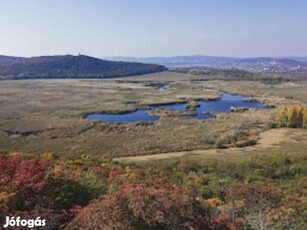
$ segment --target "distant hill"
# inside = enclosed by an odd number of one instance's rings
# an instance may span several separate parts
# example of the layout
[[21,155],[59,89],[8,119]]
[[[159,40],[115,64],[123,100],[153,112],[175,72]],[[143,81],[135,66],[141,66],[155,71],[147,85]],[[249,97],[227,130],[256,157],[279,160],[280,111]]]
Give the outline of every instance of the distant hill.
[[135,57],[111,57],[105,59],[112,60],[116,60],[135,61],[143,63],[152,63],[166,66],[170,68],[179,68],[202,67],[214,68],[229,69],[237,69],[249,71],[254,72],[259,72],[291,74],[307,74],[307,58],[301,57],[270,57],[248,58],[227,57],[223,57],[205,56],[197,55],[195,56],[185,56],[163,57],[133,58]]
[[104,78],[121,77],[166,71],[166,67],[155,64],[147,64],[131,62],[111,61],[102,60],[97,58],[81,55],[78,56],[66,55],[64,56],[46,56],[26,58],[20,57],[0,56],[0,79],[21,79],[44,78]]
[[205,67],[222,66],[227,65],[235,61],[239,60],[239,58],[224,57],[220,57],[206,56],[194,55],[196,56],[185,56],[163,57],[148,57],[144,58],[126,57],[106,57],[107,60],[120,61],[118,60],[125,61],[134,61],[144,63],[148,63],[161,64],[170,67],[193,67],[197,66],[202,67],[207,66]]
[[289,59],[294,60],[300,62],[306,63],[307,65],[307,57],[297,57],[293,56],[295,57],[284,57],[281,59]]

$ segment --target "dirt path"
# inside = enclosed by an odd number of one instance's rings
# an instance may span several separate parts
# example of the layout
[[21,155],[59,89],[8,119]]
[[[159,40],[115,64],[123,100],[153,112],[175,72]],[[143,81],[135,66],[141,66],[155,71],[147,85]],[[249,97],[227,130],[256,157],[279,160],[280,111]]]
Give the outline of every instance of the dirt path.
[[271,129],[261,134],[257,145],[243,148],[218,149],[203,150],[199,150],[179,152],[174,152],[158,154],[140,156],[124,157],[115,158],[112,160],[125,163],[139,162],[143,162],[153,160],[161,160],[173,158],[175,159],[189,156],[198,157],[205,156],[207,157],[220,155],[221,156],[230,156],[234,154],[238,155],[243,154],[248,154],[248,152],[253,151],[258,149],[262,149],[271,148],[285,142],[293,142],[298,137],[306,136],[306,142],[307,140],[307,130],[297,129]]

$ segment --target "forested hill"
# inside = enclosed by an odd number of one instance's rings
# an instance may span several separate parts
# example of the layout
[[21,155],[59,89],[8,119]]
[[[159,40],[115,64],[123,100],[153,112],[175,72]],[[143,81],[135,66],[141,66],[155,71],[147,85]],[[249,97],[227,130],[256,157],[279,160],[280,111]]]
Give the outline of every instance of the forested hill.
[[121,77],[145,74],[159,72],[167,70],[164,66],[153,64],[146,64],[130,62],[108,61],[82,55],[76,56],[67,55],[63,56],[46,56],[26,58],[18,57],[0,56],[0,79],[24,79],[47,78],[104,78]]

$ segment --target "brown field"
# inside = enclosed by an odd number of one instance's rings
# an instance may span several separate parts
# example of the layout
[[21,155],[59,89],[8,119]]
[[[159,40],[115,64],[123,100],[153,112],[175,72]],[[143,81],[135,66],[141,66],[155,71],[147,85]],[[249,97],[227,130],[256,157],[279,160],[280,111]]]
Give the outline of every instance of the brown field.
[[301,129],[299,130],[295,129],[281,128],[279,129],[272,129],[264,132],[260,134],[260,138],[257,145],[240,148],[218,149],[201,150],[177,152],[165,153],[152,155],[138,156],[125,157],[113,158],[113,160],[122,163],[127,164],[131,163],[144,164],[158,164],[162,161],[165,163],[171,163],[178,160],[185,159],[193,159],[198,161],[196,162],[203,162],[207,160],[217,159],[224,160],[242,160],[255,154],[271,154],[276,153],[281,154],[285,153],[286,154],[300,154],[307,155],[307,130]]

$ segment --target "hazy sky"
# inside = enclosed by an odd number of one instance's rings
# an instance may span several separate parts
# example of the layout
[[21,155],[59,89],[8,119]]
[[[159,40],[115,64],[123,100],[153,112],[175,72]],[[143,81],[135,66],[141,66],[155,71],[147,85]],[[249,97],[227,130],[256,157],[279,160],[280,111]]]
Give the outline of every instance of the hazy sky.
[[0,54],[20,56],[27,56],[61,54],[76,54],[81,53],[99,57],[108,56],[157,56],[190,55],[197,54],[227,56],[307,56],[307,0],[0,0]]

